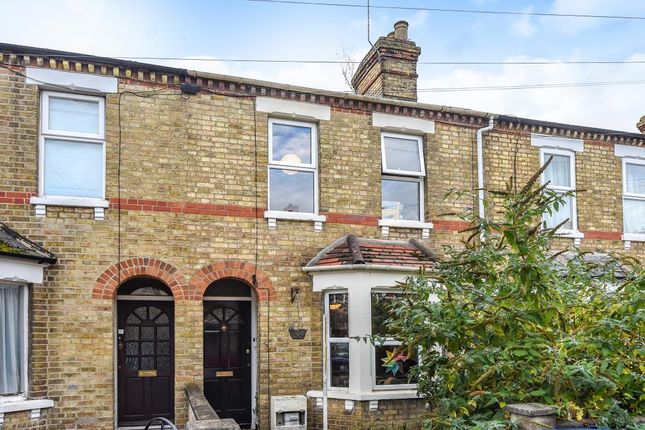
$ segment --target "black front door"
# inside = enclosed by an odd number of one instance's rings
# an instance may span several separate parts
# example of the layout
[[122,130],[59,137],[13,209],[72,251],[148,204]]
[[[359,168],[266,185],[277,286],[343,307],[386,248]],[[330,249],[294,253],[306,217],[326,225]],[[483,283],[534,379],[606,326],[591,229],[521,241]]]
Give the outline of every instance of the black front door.
[[241,427],[250,427],[251,421],[251,301],[204,301],[204,390],[206,398],[221,418],[234,418]]
[[118,414],[119,426],[144,424],[154,417],[163,417],[174,420],[174,303],[170,301],[118,301],[118,333],[117,337],[118,359]]

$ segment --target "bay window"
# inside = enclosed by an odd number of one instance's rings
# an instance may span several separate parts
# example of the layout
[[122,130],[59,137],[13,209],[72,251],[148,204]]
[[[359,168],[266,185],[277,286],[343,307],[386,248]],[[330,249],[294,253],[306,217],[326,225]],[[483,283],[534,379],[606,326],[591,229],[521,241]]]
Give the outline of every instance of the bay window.
[[23,285],[0,282],[0,402],[17,397],[26,397],[27,391],[27,287]]
[[345,292],[332,292],[326,295],[326,304],[328,343],[328,354],[327,361],[328,365],[329,385],[330,388],[345,388],[349,386],[349,337],[348,314],[348,294]]

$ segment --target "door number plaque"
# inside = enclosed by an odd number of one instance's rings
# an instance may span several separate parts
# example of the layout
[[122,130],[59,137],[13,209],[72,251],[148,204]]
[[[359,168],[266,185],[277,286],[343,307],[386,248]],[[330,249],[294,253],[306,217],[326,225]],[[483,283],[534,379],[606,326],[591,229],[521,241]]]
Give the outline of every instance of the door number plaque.
[[157,377],[157,370],[139,370],[138,373],[138,377]]
[[217,371],[216,373],[216,377],[232,377],[234,376],[234,372],[232,371]]

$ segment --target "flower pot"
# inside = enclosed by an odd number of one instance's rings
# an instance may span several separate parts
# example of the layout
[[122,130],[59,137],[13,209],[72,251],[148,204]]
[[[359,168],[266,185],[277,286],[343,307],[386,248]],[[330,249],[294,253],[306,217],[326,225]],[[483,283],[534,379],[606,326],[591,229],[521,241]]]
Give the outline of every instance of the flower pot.
[[305,337],[307,330],[306,328],[298,328],[290,327],[288,330],[290,335],[292,339],[297,340],[301,340]]

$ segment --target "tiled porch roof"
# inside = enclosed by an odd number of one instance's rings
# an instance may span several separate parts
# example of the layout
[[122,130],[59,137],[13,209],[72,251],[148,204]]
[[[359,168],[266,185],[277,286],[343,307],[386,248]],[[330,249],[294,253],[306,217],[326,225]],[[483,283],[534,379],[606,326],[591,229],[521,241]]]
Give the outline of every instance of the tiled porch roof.
[[350,234],[340,238],[324,249],[304,267],[327,267],[351,265],[367,265],[413,267],[431,266],[435,258],[431,251],[414,239],[407,241],[382,240],[362,238]]
[[33,260],[52,264],[56,262],[56,257],[37,244],[19,234],[0,221],[0,255]]

